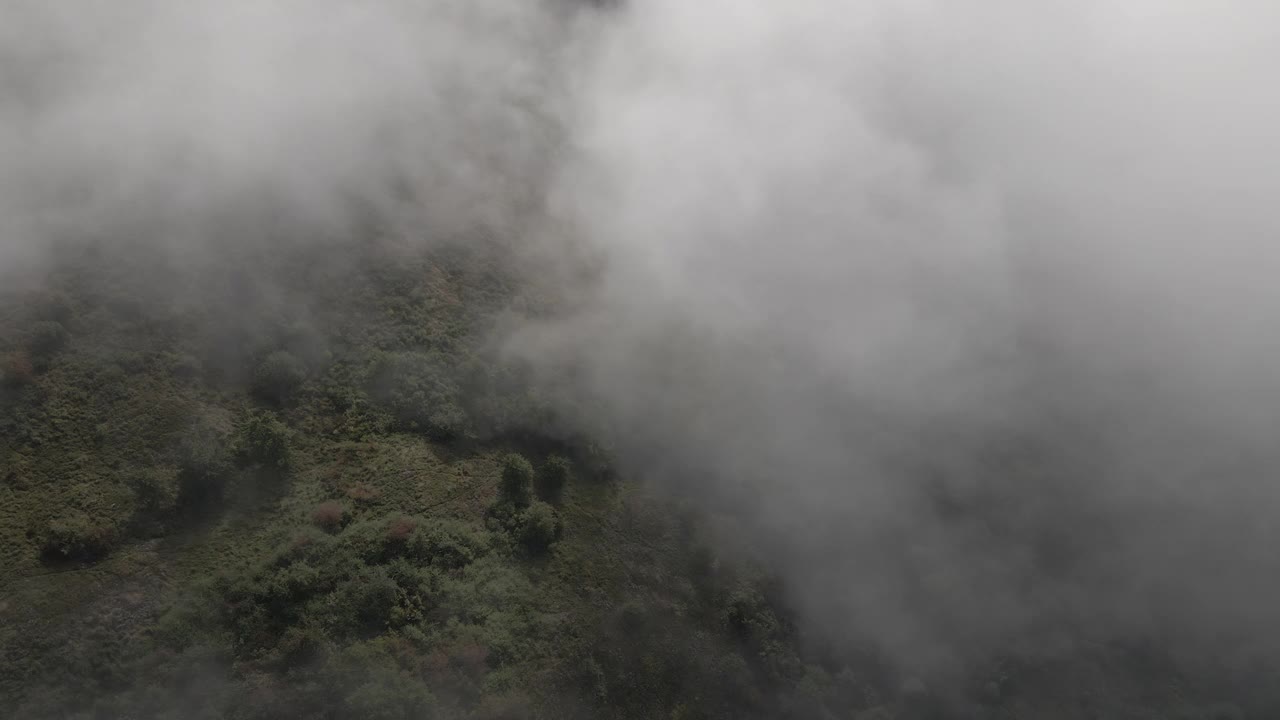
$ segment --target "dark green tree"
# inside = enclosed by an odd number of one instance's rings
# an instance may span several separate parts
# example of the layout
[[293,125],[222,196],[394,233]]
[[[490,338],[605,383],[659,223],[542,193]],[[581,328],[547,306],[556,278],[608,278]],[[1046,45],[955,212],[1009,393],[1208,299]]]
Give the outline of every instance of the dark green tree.
[[253,412],[241,426],[236,449],[237,460],[243,466],[254,466],[283,470],[287,470],[291,465],[290,438],[291,434],[288,428],[271,414],[264,412]]
[[526,458],[516,453],[510,453],[503,459],[500,489],[500,499],[517,507],[523,507],[528,505],[532,498],[532,482],[534,475],[533,467]]
[[520,541],[533,552],[542,552],[559,539],[562,531],[562,524],[558,513],[551,505],[540,501],[535,501],[524,511],[520,529]]

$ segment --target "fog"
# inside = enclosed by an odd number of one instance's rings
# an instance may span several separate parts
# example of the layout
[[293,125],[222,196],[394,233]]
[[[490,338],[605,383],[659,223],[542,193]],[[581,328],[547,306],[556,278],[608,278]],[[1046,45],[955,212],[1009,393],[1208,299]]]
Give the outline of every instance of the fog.
[[756,544],[783,570],[794,600],[825,633],[870,636],[906,668],[943,672],[1001,648],[1051,655],[1095,639],[1144,638],[1187,653],[1210,637],[1271,642],[1280,584],[1271,543],[1280,494],[1275,487],[1280,299],[1275,283],[1280,222],[1267,200],[1280,185],[1280,96],[1268,79],[1280,66],[1280,12],[1262,3],[1099,3],[655,2],[631,3],[604,31],[584,69],[568,134],[575,143],[551,193],[550,214],[597,248],[604,266],[597,284],[570,319],[518,333],[515,348],[581,380],[574,386],[631,466],[689,489],[714,509],[752,518],[729,546]]
[[941,672],[1007,649],[1053,654],[1089,638],[1152,637],[1189,650],[1212,638],[1251,638],[1269,653],[1267,629],[1280,622],[1280,568],[1274,552],[1280,407],[1280,221],[1270,197],[1280,189],[1280,7],[1268,2],[970,2],[643,0],[597,10],[511,1],[187,3],[1,1],[0,12],[0,270],[25,267],[60,241],[129,237],[157,250],[196,256],[218,243],[356,237],[374,221],[423,240],[483,233],[502,237],[553,267],[591,258],[591,273],[564,273],[562,313],[516,324],[501,342],[566,398],[563,412],[616,447],[623,471],[677,486],[709,511],[737,517],[723,551],[757,548],[783,574],[791,600],[810,624],[833,636],[872,640],[909,672]]
[[351,235],[370,219],[419,237],[506,231],[528,199],[553,130],[546,118],[556,94],[551,86],[555,27],[548,5],[505,2],[293,2],[168,3],[149,0],[53,4],[23,0],[3,0],[0,36],[0,183],[0,256],[28,257],[53,241],[139,237],[183,256],[225,243]]

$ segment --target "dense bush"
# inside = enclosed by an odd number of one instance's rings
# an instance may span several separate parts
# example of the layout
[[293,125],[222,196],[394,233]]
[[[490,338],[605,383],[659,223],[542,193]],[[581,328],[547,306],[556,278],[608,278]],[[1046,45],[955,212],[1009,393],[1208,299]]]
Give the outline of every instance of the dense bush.
[[420,676],[404,664],[404,650],[386,638],[353,645],[338,656],[325,672],[330,678],[330,687],[349,688],[342,695],[341,706],[333,717],[354,720],[424,720],[439,716],[437,701]]
[[500,488],[500,499],[517,507],[523,507],[529,504],[532,496],[532,482],[534,475],[534,470],[529,461],[519,454],[511,453],[504,458],[502,465]]
[[465,434],[469,428],[469,421],[459,402],[460,390],[454,378],[449,359],[438,353],[404,352],[400,353],[380,353],[374,359],[368,372],[370,393],[377,402],[391,412],[402,429],[424,433],[438,440],[452,440]]
[[482,556],[489,550],[490,542],[488,535],[460,521],[449,519],[437,519],[418,524],[409,540],[407,550],[411,558],[419,562],[446,569],[460,569]]
[[562,523],[556,510],[546,502],[534,501],[522,514],[519,533],[521,542],[528,548],[535,552],[542,552],[559,539],[562,531]]
[[292,354],[286,351],[276,351],[268,355],[254,370],[252,382],[252,389],[255,394],[266,400],[277,403],[281,403],[289,399],[301,386],[307,378],[307,370],[304,364]]
[[291,466],[290,438],[291,433],[286,426],[272,415],[264,412],[253,412],[241,425],[236,446],[236,457],[241,465],[281,470],[286,470]]

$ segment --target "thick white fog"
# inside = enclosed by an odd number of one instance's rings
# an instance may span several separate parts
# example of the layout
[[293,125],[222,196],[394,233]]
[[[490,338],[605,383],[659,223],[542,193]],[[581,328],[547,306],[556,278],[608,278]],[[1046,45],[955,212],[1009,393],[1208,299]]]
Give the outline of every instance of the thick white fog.
[[243,234],[263,231],[298,236],[350,233],[365,216],[391,219],[419,237],[485,229],[506,232],[531,193],[553,131],[548,113],[555,96],[551,75],[558,22],[538,4],[497,1],[265,2],[170,3],[154,0],[60,3],[2,0],[0,15],[0,258],[62,239],[144,234],[184,253],[207,243],[230,242],[227,223]]
[[654,2],[631,3],[603,32],[582,79],[568,133],[575,145],[552,193],[551,210],[606,258],[602,280],[571,320],[521,333],[515,346],[575,375],[629,462],[684,483],[704,483],[709,505],[748,512],[787,575],[797,602],[828,628],[871,634],[908,666],[942,666],[1017,642],[1043,651],[1081,626],[1096,636],[1155,633],[1177,647],[1217,633],[1250,635],[1277,622],[1275,536],[1280,388],[1279,218],[1269,201],[1280,185],[1280,92],[1271,80],[1280,68],[1280,11],[1267,3]]

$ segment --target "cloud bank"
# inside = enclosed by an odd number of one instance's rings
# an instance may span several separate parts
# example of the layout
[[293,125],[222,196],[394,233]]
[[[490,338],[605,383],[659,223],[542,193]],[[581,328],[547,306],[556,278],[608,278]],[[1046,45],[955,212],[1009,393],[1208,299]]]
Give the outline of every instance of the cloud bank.
[[571,318],[518,332],[513,348],[572,378],[579,403],[612,437],[629,466],[695,489],[711,507],[741,514],[787,576],[796,603],[829,632],[872,638],[905,666],[937,671],[1011,647],[1049,654],[1088,638],[1155,637],[1177,649],[1275,626],[1280,573],[1271,548],[1280,492],[1275,485],[1278,375],[1280,221],[1268,198],[1280,188],[1280,96],[1268,80],[1280,66],[1280,10],[1250,1],[1177,6],[1154,2],[685,2],[656,0],[628,4],[601,32],[580,72],[569,131],[574,144],[551,193],[550,215],[591,247],[601,269]]

